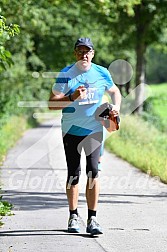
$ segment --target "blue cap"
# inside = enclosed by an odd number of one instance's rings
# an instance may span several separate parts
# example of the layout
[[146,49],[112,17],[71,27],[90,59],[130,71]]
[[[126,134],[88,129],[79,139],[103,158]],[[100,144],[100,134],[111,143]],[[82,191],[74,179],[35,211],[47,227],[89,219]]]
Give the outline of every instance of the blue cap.
[[86,46],[91,49],[95,48],[94,47],[92,42],[90,38],[80,38],[76,41],[75,46],[75,50],[76,48],[76,47],[81,46]]

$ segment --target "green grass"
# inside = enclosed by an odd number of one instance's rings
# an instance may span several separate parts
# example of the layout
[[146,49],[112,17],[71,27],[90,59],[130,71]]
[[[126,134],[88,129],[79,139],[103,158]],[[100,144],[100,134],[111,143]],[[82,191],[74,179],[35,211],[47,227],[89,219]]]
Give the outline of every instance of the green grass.
[[167,121],[167,84],[163,84],[159,85],[156,86],[154,85],[151,86],[153,101],[153,106],[155,114],[159,115],[161,119]]
[[151,94],[149,98],[146,100],[145,105],[146,112],[144,114],[144,118],[152,123],[157,128],[161,131],[166,132],[167,134],[167,83],[163,83],[165,84],[150,85],[151,90]]
[[20,117],[12,116],[14,117],[10,117],[6,123],[4,124],[0,130],[0,139],[1,137],[0,146],[0,165],[5,159],[5,157],[7,152],[16,142],[22,135],[28,126],[28,125],[25,118],[24,117]]
[[112,134],[106,141],[106,148],[114,153],[118,156],[122,158],[143,171],[153,176],[157,176],[165,183],[167,183],[167,121],[167,83],[163,83],[165,84],[150,85],[151,90],[151,94],[144,104],[145,111],[142,117],[132,115],[127,117],[122,117],[121,123],[121,127],[119,131]]
[[113,152],[118,156],[122,158],[143,171],[153,176],[157,176],[165,183],[167,183],[167,159],[166,155],[167,151],[167,134],[160,132],[153,126],[148,122],[145,121],[141,118],[137,116],[131,116],[126,117],[122,118],[121,122],[121,126],[120,130],[114,133],[108,138],[105,143],[107,149]]

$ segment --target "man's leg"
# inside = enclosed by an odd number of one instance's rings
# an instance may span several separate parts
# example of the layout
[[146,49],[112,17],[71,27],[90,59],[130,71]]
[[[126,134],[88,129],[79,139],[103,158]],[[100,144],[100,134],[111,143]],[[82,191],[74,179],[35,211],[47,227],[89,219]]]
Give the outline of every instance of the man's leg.
[[78,197],[79,193],[78,184],[74,185],[67,184],[66,187],[66,192],[68,200],[69,205],[69,209],[72,210],[73,210],[77,209],[78,203]]
[[100,154],[98,162],[98,171],[101,171],[101,164],[104,151],[104,145],[106,134],[106,130],[104,126],[103,129],[103,140],[101,145]]
[[96,216],[99,194],[99,188],[98,167],[98,161],[101,147],[102,135],[101,133],[97,133],[92,135],[88,138],[84,147],[86,155],[87,164],[86,168],[87,176],[88,176],[86,188],[86,195],[88,210],[88,214],[87,229],[86,231],[92,235],[95,235],[102,234],[102,229],[98,223],[97,224]]
[[93,178],[95,179],[89,178],[87,179],[86,192],[86,197],[87,201],[88,209],[96,211],[97,209],[99,194],[99,178]]
[[97,211],[98,198],[99,196],[99,187],[98,168],[98,164],[100,152],[102,144],[102,133],[98,132],[100,133],[93,134],[88,137],[85,139],[84,148],[86,155],[87,166],[86,167],[86,171],[88,179],[87,178],[86,193],[86,197],[87,201],[88,209]]
[[69,205],[69,209],[70,215],[68,223],[68,231],[71,232],[78,232],[80,231],[78,223],[78,213],[77,209],[78,203],[78,196],[79,194],[78,185],[80,173],[80,154],[77,149],[78,145],[78,143],[82,140],[78,137],[74,136],[67,134],[66,134],[63,139],[65,153],[68,171],[66,186],[66,192]]

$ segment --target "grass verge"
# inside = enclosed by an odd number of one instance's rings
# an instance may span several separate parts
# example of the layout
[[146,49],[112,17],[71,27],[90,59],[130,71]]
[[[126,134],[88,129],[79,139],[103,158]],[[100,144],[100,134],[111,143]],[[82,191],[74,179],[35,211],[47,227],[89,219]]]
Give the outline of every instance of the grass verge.
[[7,152],[16,142],[22,135],[24,131],[28,128],[28,126],[26,118],[22,117],[12,116],[14,117],[9,118],[7,122],[4,124],[0,130],[0,135],[1,139],[0,144],[0,164],[2,165],[3,162],[5,158]]
[[167,133],[167,83],[163,83],[165,84],[150,85],[151,93],[149,98],[145,101],[144,105],[145,111],[143,114],[143,118],[148,121],[152,124],[154,124],[155,127],[161,131]]
[[158,176],[162,182],[167,183],[167,159],[166,154],[167,138],[166,134],[159,131],[153,126],[141,118],[137,116],[132,115],[127,117],[122,118],[121,123],[121,127],[119,131],[114,133],[106,139],[105,144],[106,148],[133,165],[138,168],[152,176]]

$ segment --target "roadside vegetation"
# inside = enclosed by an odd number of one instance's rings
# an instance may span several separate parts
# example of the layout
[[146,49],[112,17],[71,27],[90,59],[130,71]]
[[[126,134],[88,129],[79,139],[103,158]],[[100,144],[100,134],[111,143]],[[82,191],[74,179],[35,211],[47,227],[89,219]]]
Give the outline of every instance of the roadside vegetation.
[[0,226],[4,225],[3,224],[2,220],[1,222],[3,216],[10,215],[12,215],[11,211],[12,207],[12,204],[8,203],[7,201],[3,201],[2,198],[2,196],[0,196]]
[[146,101],[144,105],[144,109],[143,118],[147,120],[151,124],[152,124],[161,132],[163,132],[167,134],[167,83],[163,83],[165,84],[158,84],[150,85],[151,89],[151,94],[149,98]]
[[160,85],[151,85],[152,92],[151,96],[146,103],[149,108],[149,112],[148,110],[144,112],[143,117],[135,115],[132,115],[125,117],[122,116],[121,121],[121,127],[119,131],[112,134],[106,141],[106,148],[125,160],[152,176],[158,176],[162,182],[167,183],[167,155],[166,157],[167,149],[167,132],[166,128],[167,122],[167,109],[166,111],[167,101],[165,99],[167,96],[167,84],[162,84]]
[[27,128],[28,127],[26,119],[27,118],[14,116],[10,118],[9,118],[7,122],[1,127],[0,132],[1,139],[0,144],[0,164],[2,165],[3,162],[5,158],[7,152],[16,142],[23,134],[24,132]]

